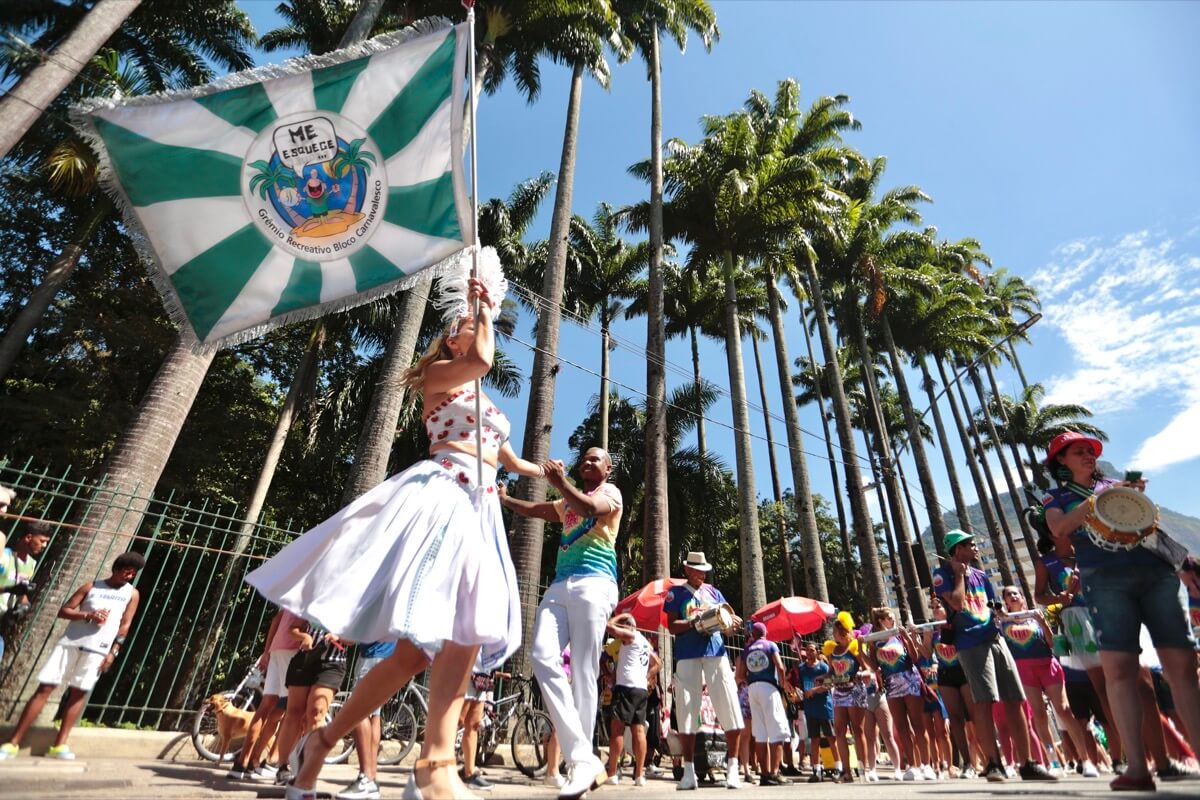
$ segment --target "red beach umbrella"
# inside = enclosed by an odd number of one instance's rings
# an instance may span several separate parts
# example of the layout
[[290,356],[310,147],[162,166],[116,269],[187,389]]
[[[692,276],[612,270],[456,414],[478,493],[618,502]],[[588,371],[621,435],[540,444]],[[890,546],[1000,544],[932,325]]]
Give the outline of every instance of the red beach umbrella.
[[828,603],[805,597],[793,596],[778,599],[767,604],[753,613],[750,618],[754,621],[763,623],[767,628],[767,638],[772,641],[788,641],[795,635],[805,635],[819,630],[827,619],[834,617],[837,611],[836,607]]
[[673,588],[686,583],[684,578],[667,578],[653,581],[621,600],[614,609],[613,615],[621,613],[629,613],[633,615],[638,628],[653,631],[666,626],[667,620],[663,610],[666,594]]

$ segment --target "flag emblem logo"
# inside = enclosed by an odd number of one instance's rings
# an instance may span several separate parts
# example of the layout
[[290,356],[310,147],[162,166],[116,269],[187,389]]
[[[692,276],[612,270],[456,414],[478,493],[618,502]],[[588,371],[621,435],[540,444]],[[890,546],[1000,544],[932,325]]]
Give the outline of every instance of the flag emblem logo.
[[383,161],[381,153],[369,135],[351,121],[335,114],[303,112],[279,120],[275,126],[262,129],[245,157],[243,199],[258,229],[272,244],[296,256],[321,262],[346,257],[364,247],[384,215],[387,196],[386,171],[377,168]]

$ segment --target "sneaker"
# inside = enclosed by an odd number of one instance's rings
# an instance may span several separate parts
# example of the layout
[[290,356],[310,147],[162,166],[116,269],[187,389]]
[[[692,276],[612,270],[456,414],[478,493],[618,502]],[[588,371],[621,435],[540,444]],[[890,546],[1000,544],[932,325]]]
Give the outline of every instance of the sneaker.
[[605,783],[608,785],[614,786],[619,785],[620,781],[620,777],[619,773],[614,773],[614,774],[609,776],[609,777]]
[[225,778],[232,780],[247,780],[252,773],[238,765],[236,765],[226,773]]
[[279,768],[265,763],[252,772],[247,772],[246,776],[251,779],[257,781],[274,781],[279,771]]
[[8,742],[0,745],[0,760],[11,759],[16,759],[19,755],[19,746],[11,742]]
[[823,779],[823,771],[821,767],[817,767],[813,772],[809,778],[807,783],[820,783]]
[[939,777],[937,773],[928,765],[926,765],[921,768],[921,773],[925,781],[937,781]]
[[894,772],[894,780],[898,782],[904,780],[904,772],[898,768]]
[[1011,765],[1007,765],[1003,768],[1005,769],[1006,777],[1009,779],[1016,779],[1018,776],[1018,772]]
[[875,783],[879,782],[879,778],[876,769],[868,769],[865,773],[865,780],[870,783]]
[[973,779],[978,777],[978,773],[976,771],[973,767],[968,766],[960,772],[958,777],[961,779]]
[[1028,761],[1019,769],[1019,775],[1023,781],[1047,781],[1052,782],[1060,780],[1050,773],[1044,766],[1037,762],[1032,761]]
[[375,781],[360,773],[355,780],[347,787],[333,796],[338,800],[379,800],[381,796],[380,788]]
[[1007,774],[1003,765],[992,762],[987,765],[984,776],[988,782],[1005,782],[1008,778]]
[[1153,777],[1137,778],[1132,777],[1124,771],[1110,782],[1110,789],[1115,792],[1120,791],[1155,792],[1157,788]]
[[594,757],[576,762],[571,765],[569,778],[560,790],[559,796],[560,800],[571,800],[578,798],[602,785],[608,779],[607,768],[598,758]]
[[286,766],[281,766],[276,773],[274,781],[276,785],[287,786],[291,783],[293,776],[291,770]]
[[725,788],[735,790],[743,788],[743,782],[740,775],[737,771],[731,771],[726,774],[726,779],[724,783]]
[[566,778],[557,770],[548,771],[543,780],[544,785],[561,790],[566,784]]
[[73,760],[77,757],[69,748],[66,744],[50,746],[44,757],[63,760]]
[[1077,772],[1086,778],[1099,778],[1099,771],[1093,763],[1089,761],[1084,761]]
[[689,763],[683,767],[683,774],[677,784],[677,790],[681,791],[696,790],[698,786],[697,776],[694,768],[694,764]]
[[1163,767],[1156,770],[1156,775],[1158,779],[1166,781],[1175,781],[1195,778],[1199,775],[1196,771],[1173,760],[1171,760]]
[[910,767],[902,773],[902,780],[908,782],[913,781],[922,780],[924,776],[919,776],[919,774]]
[[647,777],[643,773],[643,775],[636,777],[633,782],[634,787],[638,787],[645,786],[647,782]]
[[482,791],[490,791],[494,788],[492,783],[486,780],[481,771],[474,772],[469,778],[462,775],[460,770],[460,777],[466,787]]
[[645,767],[645,776],[651,778],[661,777],[665,772],[663,769],[653,764],[650,764]]

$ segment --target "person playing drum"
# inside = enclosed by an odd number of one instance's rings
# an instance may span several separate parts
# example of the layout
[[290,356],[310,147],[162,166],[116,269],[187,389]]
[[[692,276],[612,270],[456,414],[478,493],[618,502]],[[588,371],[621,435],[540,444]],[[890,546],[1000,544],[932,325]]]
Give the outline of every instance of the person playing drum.
[[[711,568],[703,552],[689,552],[683,566],[687,582],[668,592],[663,608],[667,616],[669,631],[676,636],[675,649],[677,660],[675,679],[676,715],[684,763],[684,774],[677,787],[680,791],[697,789],[695,766],[695,743],[703,691],[706,685],[720,723],[725,733],[728,753],[732,754],[726,768],[726,787],[741,788],[737,752],[744,721],[738,701],[736,683],[720,629],[702,633],[696,628],[697,621],[721,616],[711,611],[729,607],[720,591],[704,581]],[[730,626],[741,625],[741,618],[730,614]]]
[[[1195,573],[1179,572],[1146,547],[1113,545],[1089,527],[1095,519],[1096,496],[1121,485],[1144,492],[1145,479],[1117,482],[1103,477],[1095,468],[1102,449],[1101,441],[1072,431],[1058,435],[1049,446],[1046,462],[1058,484],[1044,502],[1046,523],[1056,539],[1069,538],[1073,544],[1081,582],[1096,627],[1100,656],[1115,723],[1123,743],[1128,768],[1109,784],[1116,791],[1154,790],[1155,784],[1145,757],[1141,728],[1143,705],[1138,692],[1140,627],[1145,624],[1159,656],[1193,749],[1200,748],[1200,688],[1197,684],[1195,643],[1188,619],[1187,592],[1200,593]],[[1171,765],[1157,764],[1159,770]],[[1104,524],[1094,526],[1104,531]]]

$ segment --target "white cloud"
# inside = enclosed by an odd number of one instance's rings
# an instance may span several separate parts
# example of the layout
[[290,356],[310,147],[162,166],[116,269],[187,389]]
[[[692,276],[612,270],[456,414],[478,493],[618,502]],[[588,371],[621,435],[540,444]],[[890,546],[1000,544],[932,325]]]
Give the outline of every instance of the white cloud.
[[1140,446],[1132,461],[1148,470],[1200,457],[1200,264],[1196,239],[1189,232],[1181,242],[1155,232],[1141,230],[1112,241],[1089,239],[1066,243],[1056,250],[1051,262],[1036,272],[1031,280],[1043,298],[1045,322],[1059,330],[1071,350],[1073,370],[1056,375],[1047,382],[1047,403],[1081,403],[1097,413],[1117,413],[1139,409],[1152,397],[1159,408],[1167,408],[1175,414]]

